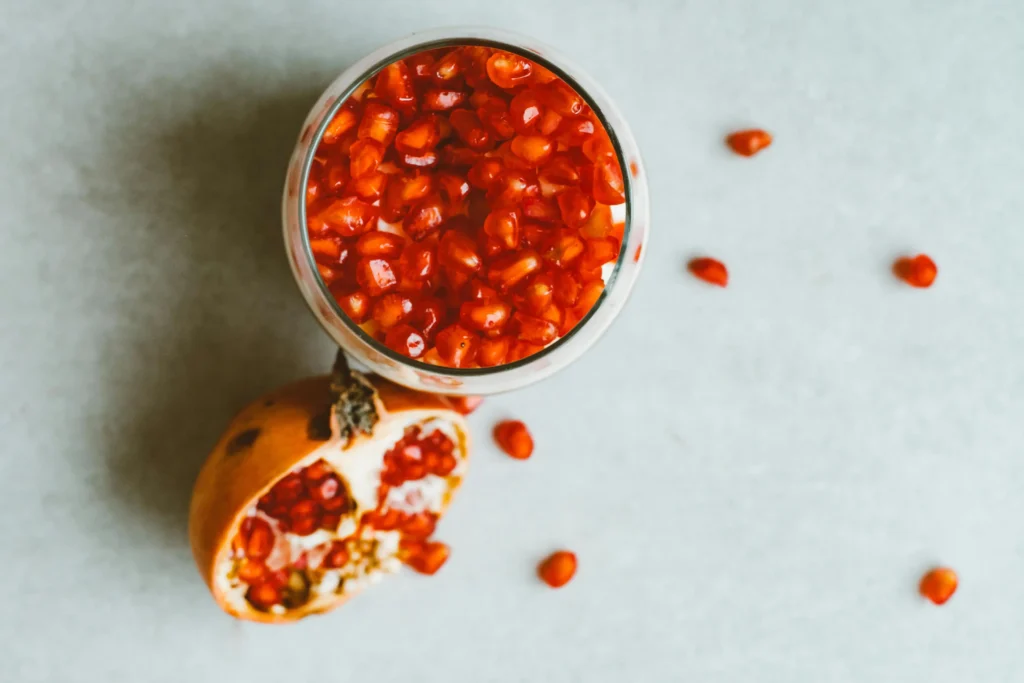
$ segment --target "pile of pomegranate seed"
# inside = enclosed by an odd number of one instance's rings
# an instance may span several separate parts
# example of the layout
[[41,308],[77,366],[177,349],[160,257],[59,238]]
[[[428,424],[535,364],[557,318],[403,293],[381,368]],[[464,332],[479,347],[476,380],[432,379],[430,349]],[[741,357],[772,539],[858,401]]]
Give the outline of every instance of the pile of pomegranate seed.
[[952,569],[946,568],[937,568],[930,571],[922,578],[919,588],[921,595],[937,605],[941,605],[948,601],[957,589],[958,577]]
[[575,574],[577,566],[576,554],[568,551],[557,551],[543,561],[538,568],[538,576],[548,585],[553,588],[559,588],[567,584]]
[[319,460],[311,465],[297,472],[290,473],[275,484],[269,492],[260,498],[257,509],[280,523],[282,529],[300,536],[307,536],[322,528],[329,531],[336,531],[342,515],[350,509],[351,502],[340,478],[324,460]]
[[315,154],[306,192],[310,245],[321,276],[348,317],[389,348],[405,356],[435,365],[461,368],[492,367],[526,358],[570,331],[589,312],[604,291],[604,268],[618,259],[624,226],[613,221],[611,206],[625,203],[622,169],[607,132],[580,95],[550,71],[521,56],[479,45],[426,51],[392,63],[357,89],[332,119]]

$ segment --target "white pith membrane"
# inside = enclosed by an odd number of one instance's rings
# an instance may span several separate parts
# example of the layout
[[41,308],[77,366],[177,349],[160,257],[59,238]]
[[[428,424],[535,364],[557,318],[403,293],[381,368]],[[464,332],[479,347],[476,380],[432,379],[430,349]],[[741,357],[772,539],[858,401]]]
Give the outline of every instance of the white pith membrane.
[[[453,421],[428,410],[412,410],[390,416],[375,427],[372,439],[360,440],[345,451],[334,438],[310,454],[291,471],[298,472],[321,459],[327,462],[341,480],[356,508],[343,515],[335,532],[319,529],[306,536],[282,531],[280,522],[258,510],[255,500],[244,517],[258,517],[269,523],[275,534],[275,545],[265,563],[271,572],[287,567],[305,551],[307,560],[307,569],[292,570],[285,602],[305,613],[317,612],[335,603],[339,597],[353,594],[402,567],[398,555],[402,532],[398,530],[382,531],[360,522],[364,514],[377,509],[384,455],[404,437],[408,427],[419,426],[422,439],[438,430],[453,442],[456,466],[450,474],[443,477],[434,474],[390,488],[386,495],[387,507],[408,513],[431,512],[440,515],[466,468],[465,443]],[[218,562],[214,580],[217,588],[237,611],[259,610],[244,597],[250,585],[238,578],[238,567],[245,554],[228,543],[226,552]],[[333,541],[344,541],[350,558],[341,568],[330,569],[320,566]],[[278,603],[269,608],[271,614],[285,614],[290,608]],[[238,533],[237,526],[232,532],[232,537]]]

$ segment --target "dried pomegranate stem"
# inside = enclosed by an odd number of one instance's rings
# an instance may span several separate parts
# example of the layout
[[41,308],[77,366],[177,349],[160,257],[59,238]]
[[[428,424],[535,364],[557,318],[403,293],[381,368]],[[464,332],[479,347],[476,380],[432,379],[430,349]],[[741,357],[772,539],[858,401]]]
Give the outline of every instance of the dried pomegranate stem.
[[379,418],[375,401],[376,391],[371,383],[361,374],[350,369],[344,352],[339,349],[332,372],[331,385],[332,401],[334,405],[334,417],[342,443],[346,445],[357,432],[370,435]]

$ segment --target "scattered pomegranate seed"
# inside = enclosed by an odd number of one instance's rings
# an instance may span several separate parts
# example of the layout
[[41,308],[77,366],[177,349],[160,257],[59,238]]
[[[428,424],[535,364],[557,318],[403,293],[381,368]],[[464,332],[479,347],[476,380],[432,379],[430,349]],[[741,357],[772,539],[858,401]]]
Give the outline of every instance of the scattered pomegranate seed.
[[936,568],[925,574],[920,583],[919,588],[921,595],[937,605],[941,605],[948,601],[957,589],[958,577],[952,569],[946,568]]
[[624,231],[613,222],[611,206],[625,202],[624,168],[605,129],[580,94],[553,73],[522,55],[475,44],[424,51],[387,65],[360,86],[328,124],[305,187],[310,241],[318,272],[345,315],[391,349],[427,364],[460,368],[494,367],[536,354],[585,320],[602,291],[605,265],[617,262]]
[[567,584],[574,576],[577,566],[577,559],[575,554],[569,551],[559,551],[554,553],[542,562],[538,568],[538,576],[552,588],[559,588]]
[[913,287],[922,288],[928,288],[933,284],[937,274],[937,266],[931,258],[923,253],[912,257],[906,257],[898,259],[893,266],[893,272],[897,277]]
[[728,272],[725,265],[721,262],[712,258],[697,258],[690,261],[688,268],[691,273],[696,277],[710,284],[722,287],[726,287],[728,283]]
[[403,541],[402,548],[404,555],[403,560],[410,567],[419,573],[427,575],[433,575],[445,564],[449,557],[450,551],[449,547],[441,542],[412,540],[414,541]]
[[759,129],[751,129],[737,132],[730,134],[726,139],[727,145],[737,154],[748,157],[752,156],[769,146],[772,142],[772,136],[766,131]]
[[505,453],[516,459],[528,459],[532,454],[534,447],[533,439],[524,423],[520,421],[513,420],[500,422],[494,429],[493,433],[495,440]]

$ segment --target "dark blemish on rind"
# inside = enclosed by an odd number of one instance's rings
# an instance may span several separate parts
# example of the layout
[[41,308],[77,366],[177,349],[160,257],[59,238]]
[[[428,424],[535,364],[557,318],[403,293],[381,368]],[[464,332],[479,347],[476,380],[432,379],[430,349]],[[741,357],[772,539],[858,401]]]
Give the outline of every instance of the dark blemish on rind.
[[264,402],[264,407],[270,407],[274,405],[274,401],[269,399]]
[[228,456],[232,456],[252,446],[262,431],[258,428],[251,428],[240,433],[231,439],[227,444],[226,453]]
[[328,411],[316,415],[310,419],[307,429],[307,435],[310,440],[317,441],[325,441],[329,440],[331,436],[330,417],[330,412]]

